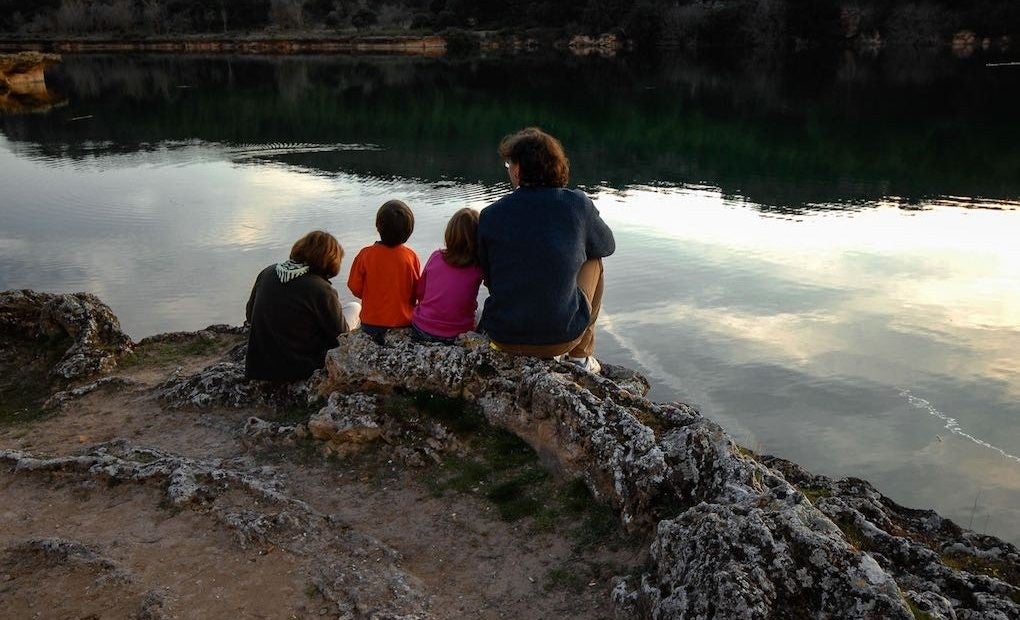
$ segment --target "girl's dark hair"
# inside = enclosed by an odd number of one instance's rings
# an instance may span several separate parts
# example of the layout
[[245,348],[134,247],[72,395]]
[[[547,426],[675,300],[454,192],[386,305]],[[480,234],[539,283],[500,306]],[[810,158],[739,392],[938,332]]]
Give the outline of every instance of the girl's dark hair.
[[289,259],[308,265],[312,271],[328,279],[335,277],[339,272],[342,258],[344,254],[342,247],[333,235],[319,230],[308,233],[301,238],[292,246]]
[[450,266],[463,267],[478,264],[476,237],[479,218],[479,211],[469,208],[462,208],[451,217],[446,228],[444,237],[446,246],[442,253],[445,260]]
[[562,145],[556,138],[535,127],[529,127],[504,137],[499,147],[499,154],[506,160],[519,166],[519,183],[523,186],[554,187],[565,187],[569,181],[569,162]]
[[378,211],[376,218],[376,227],[382,243],[387,246],[392,247],[405,243],[413,232],[414,226],[414,216],[407,204],[399,200],[389,200],[382,205]]

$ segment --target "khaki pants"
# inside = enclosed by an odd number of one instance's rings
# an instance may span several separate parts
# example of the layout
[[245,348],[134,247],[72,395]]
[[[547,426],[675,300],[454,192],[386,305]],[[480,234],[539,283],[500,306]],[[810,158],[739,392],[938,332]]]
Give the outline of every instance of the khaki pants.
[[581,358],[590,356],[594,353],[595,339],[594,325],[601,307],[604,285],[604,275],[602,259],[593,259],[585,262],[581,267],[577,277],[578,285],[582,290],[589,304],[590,310],[590,322],[584,331],[574,340],[567,342],[555,344],[534,345],[494,343],[501,351],[543,358],[549,358],[566,353],[573,357]]

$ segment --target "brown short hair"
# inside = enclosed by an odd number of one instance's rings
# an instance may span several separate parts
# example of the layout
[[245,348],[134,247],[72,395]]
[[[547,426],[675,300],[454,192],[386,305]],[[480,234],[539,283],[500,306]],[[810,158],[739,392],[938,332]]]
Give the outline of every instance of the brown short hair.
[[378,211],[376,218],[376,227],[382,243],[387,246],[392,247],[405,243],[413,232],[414,226],[414,216],[407,204],[399,200],[389,200],[382,205]]
[[338,275],[342,258],[344,254],[342,247],[334,236],[326,232],[317,230],[309,233],[300,238],[292,247],[289,259],[308,265],[312,271],[328,279]]
[[446,228],[444,237],[446,246],[442,253],[445,260],[450,266],[464,267],[478,263],[476,238],[479,218],[479,211],[469,208],[462,208],[451,217]]
[[569,161],[559,140],[536,127],[529,127],[504,137],[499,147],[499,153],[501,157],[519,166],[519,183],[524,186],[555,187],[565,187],[569,181]]

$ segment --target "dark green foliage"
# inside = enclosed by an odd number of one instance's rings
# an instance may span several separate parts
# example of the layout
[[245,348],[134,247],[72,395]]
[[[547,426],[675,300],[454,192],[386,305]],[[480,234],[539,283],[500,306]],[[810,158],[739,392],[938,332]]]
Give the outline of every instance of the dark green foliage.
[[807,41],[815,41],[834,40],[838,38],[840,33],[840,2],[836,0],[784,0],[786,5],[786,28],[791,36]]
[[504,430],[491,427],[477,410],[458,400],[419,392],[395,406],[392,398],[387,409],[389,415],[422,415],[438,419],[455,432],[468,449],[464,456],[449,457],[426,474],[426,483],[436,496],[451,492],[477,494],[493,504],[501,520],[513,521],[529,518],[533,527],[540,530],[560,527],[571,534],[578,552],[605,545],[615,548],[632,540],[623,530],[617,512],[610,506],[594,497],[582,479],[560,480],[550,474],[531,447],[516,435]]
[[72,342],[70,338],[64,335],[56,338],[45,338],[31,339],[23,342],[11,341],[8,349],[0,351],[0,427],[31,422],[44,417],[47,413],[42,406],[46,399],[60,387],[51,383],[48,372],[60,359]]
[[629,12],[634,4],[633,0],[588,0],[582,14],[582,24],[594,32],[604,32],[618,27]]
[[[807,203],[869,201],[892,195],[920,201],[931,195],[1011,197],[1017,194],[1020,151],[1012,147],[1020,137],[1011,106],[1019,85],[1012,75],[959,62],[927,65],[889,51],[875,60],[854,59],[860,80],[843,84],[830,83],[844,55],[803,54],[785,57],[783,67],[761,73],[738,56],[730,66],[715,52],[711,64],[694,64],[681,57],[656,67],[654,57],[571,60],[527,56],[465,62],[410,59],[382,62],[361,58],[304,59],[170,59],[166,57],[67,58],[47,76],[50,85],[74,100],[74,114],[95,114],[89,123],[54,123],[40,116],[0,116],[0,130],[54,160],[87,158],[108,149],[138,151],[166,141],[197,139],[228,144],[288,142],[359,142],[389,145],[385,151],[287,155],[286,163],[328,173],[343,169],[371,175],[397,175],[432,180],[453,177],[505,183],[505,171],[494,150],[499,137],[515,128],[537,123],[569,144],[574,184],[606,183],[617,188],[633,183],[706,181],[770,208],[799,208]],[[304,72],[309,78],[302,91],[288,95],[286,78]],[[917,85],[917,71],[928,68],[930,85]],[[195,89],[166,89],[165,84],[191,84]],[[485,378],[495,370],[480,366],[475,372]],[[442,153],[441,157],[421,159],[420,152]],[[853,179],[853,184],[837,186],[836,179]]]
[[351,24],[358,28],[365,28],[378,22],[378,17],[376,13],[369,9],[361,9],[354,14],[351,19]]
[[484,427],[486,423],[484,417],[477,407],[470,405],[465,400],[447,397],[424,391],[417,391],[410,396],[415,408],[426,415],[440,421],[453,432],[458,434],[474,432]]
[[441,33],[447,41],[447,51],[454,55],[470,53],[476,51],[479,47],[480,42],[478,36],[472,32],[458,28],[449,28]]

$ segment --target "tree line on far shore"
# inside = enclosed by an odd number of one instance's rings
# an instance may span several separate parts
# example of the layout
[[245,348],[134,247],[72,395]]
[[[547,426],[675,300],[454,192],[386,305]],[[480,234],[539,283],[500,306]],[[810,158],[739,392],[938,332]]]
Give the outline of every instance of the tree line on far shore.
[[749,46],[778,48],[808,44],[830,44],[856,40],[881,41],[922,46],[945,44],[959,30],[971,30],[980,38],[998,39],[1020,33],[1020,2],[1011,0],[521,0],[512,3],[504,0],[0,0],[0,32],[38,37],[95,35],[132,36],[251,33],[316,35],[351,34],[415,34],[496,31],[507,33],[537,31],[554,36],[614,32],[639,45],[704,47],[709,46]]

